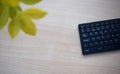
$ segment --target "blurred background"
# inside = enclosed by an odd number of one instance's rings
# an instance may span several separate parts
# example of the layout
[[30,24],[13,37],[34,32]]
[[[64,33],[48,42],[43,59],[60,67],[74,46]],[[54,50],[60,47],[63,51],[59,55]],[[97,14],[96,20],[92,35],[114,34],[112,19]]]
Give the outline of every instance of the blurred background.
[[33,37],[29,36],[25,34],[21,31],[19,35],[13,40],[10,38],[7,29],[7,25],[6,28],[0,31],[0,74],[119,74],[120,72],[120,51],[114,52],[104,53],[91,55],[86,57],[82,56],[81,51],[81,50],[77,28],[78,24],[86,22],[89,22],[103,20],[116,18],[120,18],[120,1],[118,0],[43,0],[42,2],[37,4],[33,6],[27,6],[23,4],[21,4],[21,5],[23,9],[27,9],[29,7],[35,7],[41,9],[43,9],[48,12],[48,15],[44,18],[40,20],[34,20],[35,23],[37,27],[37,36]]

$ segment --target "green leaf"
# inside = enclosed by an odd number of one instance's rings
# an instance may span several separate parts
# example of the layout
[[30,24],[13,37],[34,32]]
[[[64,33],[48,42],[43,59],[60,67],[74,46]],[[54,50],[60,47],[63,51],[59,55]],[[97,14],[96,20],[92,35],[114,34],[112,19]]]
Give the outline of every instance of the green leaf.
[[43,10],[42,10],[35,8],[30,8],[24,11],[24,13],[28,15],[32,18],[37,19],[43,18],[43,17],[48,13],[46,12]]
[[7,24],[9,17],[9,12],[7,7],[0,6],[0,29],[5,28],[3,27]]
[[19,0],[25,4],[27,4],[32,5],[37,3],[41,1],[42,0]]
[[18,21],[18,19],[13,19],[10,23],[8,27],[8,31],[10,36],[12,37],[10,38],[15,38],[18,34],[20,30],[20,25]]
[[26,34],[34,36],[36,35],[36,27],[29,16],[24,14],[23,12],[20,17],[21,28]]
[[20,6],[16,7],[11,7],[9,8],[9,12],[10,16],[12,19],[16,17],[17,13],[20,11],[22,11],[20,7]]
[[19,5],[19,0],[1,0],[1,4],[4,4],[2,5],[8,6],[15,7]]

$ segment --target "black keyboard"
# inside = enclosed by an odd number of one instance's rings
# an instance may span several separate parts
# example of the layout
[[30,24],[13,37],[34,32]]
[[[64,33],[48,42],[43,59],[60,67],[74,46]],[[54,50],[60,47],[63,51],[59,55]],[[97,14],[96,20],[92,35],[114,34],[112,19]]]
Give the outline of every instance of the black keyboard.
[[113,20],[108,20],[95,22],[87,23],[80,24],[78,25],[81,42],[82,50],[83,55],[95,53],[109,51],[113,50],[117,50],[120,49],[120,19],[111,19]]

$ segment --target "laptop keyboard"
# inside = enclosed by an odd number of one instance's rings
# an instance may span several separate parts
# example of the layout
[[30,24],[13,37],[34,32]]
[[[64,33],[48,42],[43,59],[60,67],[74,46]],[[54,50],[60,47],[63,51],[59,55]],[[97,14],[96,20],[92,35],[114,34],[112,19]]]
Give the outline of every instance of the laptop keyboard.
[[82,49],[82,51],[83,55],[95,53],[109,51],[113,50],[117,50],[120,49],[120,19],[111,19],[113,20],[108,20],[95,22],[80,24],[78,26],[79,30],[80,38]]

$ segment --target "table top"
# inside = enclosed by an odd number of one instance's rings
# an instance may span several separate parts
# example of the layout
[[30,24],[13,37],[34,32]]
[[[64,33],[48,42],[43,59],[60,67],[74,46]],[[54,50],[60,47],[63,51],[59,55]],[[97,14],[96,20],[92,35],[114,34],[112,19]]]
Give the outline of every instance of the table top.
[[[26,35],[21,31],[20,33],[14,40],[10,39],[10,38],[7,31],[7,27],[4,29],[0,31],[0,74],[120,74],[120,51],[115,51],[97,54],[95,54],[87,56],[83,56],[81,52],[81,48],[79,38],[78,30],[77,28],[78,24],[88,22],[103,20],[108,19],[119,18],[120,16],[120,1],[118,0],[44,0],[40,3],[32,7],[34,7],[46,10],[49,14],[44,18],[40,20],[35,20],[34,22],[36,23],[37,29],[37,36],[33,37]],[[28,6],[21,4],[24,10],[25,9],[32,6]]]

